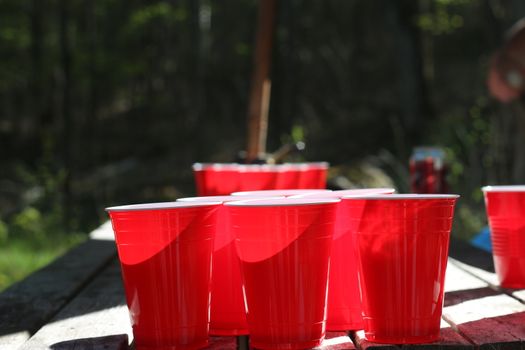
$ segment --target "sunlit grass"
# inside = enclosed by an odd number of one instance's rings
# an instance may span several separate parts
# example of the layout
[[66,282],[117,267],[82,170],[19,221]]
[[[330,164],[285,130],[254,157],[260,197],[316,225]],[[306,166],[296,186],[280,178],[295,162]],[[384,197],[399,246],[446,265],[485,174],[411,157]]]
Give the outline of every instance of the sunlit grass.
[[36,270],[46,265],[59,256],[63,254],[72,247],[87,239],[86,235],[76,234],[70,235],[54,235],[49,237],[49,240],[36,242],[27,237],[21,238],[11,238],[4,242],[0,246],[0,292],[10,285],[24,278]]

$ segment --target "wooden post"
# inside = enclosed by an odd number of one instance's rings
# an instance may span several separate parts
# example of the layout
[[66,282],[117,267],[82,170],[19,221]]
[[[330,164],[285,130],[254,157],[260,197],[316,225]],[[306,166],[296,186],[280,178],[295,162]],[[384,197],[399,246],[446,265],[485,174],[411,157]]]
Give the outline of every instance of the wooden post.
[[266,151],[266,143],[270,97],[271,86],[270,71],[271,54],[274,22],[275,6],[275,0],[259,0],[259,10],[254,59],[254,64],[249,101],[248,114],[248,126],[247,153],[246,162],[249,163],[264,155]]

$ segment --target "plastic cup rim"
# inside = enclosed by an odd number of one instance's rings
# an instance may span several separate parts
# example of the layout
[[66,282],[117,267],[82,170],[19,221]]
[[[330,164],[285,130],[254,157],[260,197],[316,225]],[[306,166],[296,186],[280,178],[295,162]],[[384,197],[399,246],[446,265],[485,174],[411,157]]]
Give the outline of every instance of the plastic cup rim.
[[[223,196],[209,196],[187,197],[179,198],[176,200],[177,202],[192,203],[200,203],[219,202],[223,203],[233,201],[239,201],[240,196],[225,195]],[[243,196],[243,200],[248,200],[271,199],[282,199],[287,198],[284,196],[270,196],[266,197],[256,196]]]
[[267,190],[245,191],[238,191],[231,194],[232,196],[241,197],[254,195],[256,196],[268,194],[273,195],[281,194],[283,196],[289,196],[309,193],[313,193],[320,192],[318,193],[329,192],[333,192],[328,189],[275,189],[273,190]]
[[[357,193],[352,193],[342,194],[338,192],[347,192],[353,190],[337,190],[318,193],[307,193],[291,196],[292,199],[299,198],[314,197],[318,196],[318,198],[343,198],[349,196],[360,196],[380,194],[385,194],[389,195],[395,193],[395,188],[365,188],[363,189],[355,189]],[[365,191],[370,191],[368,193]]]
[[157,210],[174,209],[189,208],[207,206],[213,206],[222,204],[223,203],[218,201],[214,202],[180,202],[175,201],[171,202],[146,203],[115,206],[105,208],[105,211],[109,212],[130,211],[150,211]]
[[358,195],[351,195],[343,196],[342,199],[359,199],[382,200],[413,200],[436,199],[456,199],[460,197],[460,195],[454,194],[398,194],[392,193],[394,194],[372,194],[366,195],[368,194]]
[[236,163],[194,163],[191,168],[195,171],[212,170],[219,170],[226,169],[234,171],[242,164]]
[[242,200],[236,201],[228,202],[224,204],[225,206],[246,207],[274,207],[295,206],[306,205],[327,204],[331,204],[338,203],[342,200],[335,198],[296,198],[292,199],[288,198],[284,198],[282,199],[271,199],[273,200],[265,199]]
[[499,185],[493,186],[495,185],[488,185],[490,186],[486,186],[482,187],[482,191],[485,192],[525,192],[525,185]]

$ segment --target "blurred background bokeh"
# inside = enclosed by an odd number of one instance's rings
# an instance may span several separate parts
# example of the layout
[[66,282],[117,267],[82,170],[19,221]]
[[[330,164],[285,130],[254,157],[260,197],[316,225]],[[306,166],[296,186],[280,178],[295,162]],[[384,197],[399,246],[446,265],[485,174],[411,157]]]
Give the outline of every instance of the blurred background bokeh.
[[[0,11],[0,289],[85,238],[85,234],[107,219],[103,207],[116,204],[170,200],[195,193],[191,167],[194,162],[231,162],[246,146],[246,123],[258,5],[256,0],[104,0],[1,0]],[[289,142],[305,141],[306,150],[286,160],[329,161],[332,167],[330,177],[341,187],[394,186],[401,192],[409,191],[408,162],[414,146],[424,145],[443,147],[448,161],[450,191],[462,195],[453,234],[469,240],[486,224],[480,186],[488,184],[509,184],[525,182],[525,140],[524,113],[519,102],[504,104],[490,97],[485,83],[492,53],[501,46],[506,30],[525,14],[524,0],[319,0],[313,1],[283,0],[277,2],[271,66],[272,84],[267,148],[270,152]]]

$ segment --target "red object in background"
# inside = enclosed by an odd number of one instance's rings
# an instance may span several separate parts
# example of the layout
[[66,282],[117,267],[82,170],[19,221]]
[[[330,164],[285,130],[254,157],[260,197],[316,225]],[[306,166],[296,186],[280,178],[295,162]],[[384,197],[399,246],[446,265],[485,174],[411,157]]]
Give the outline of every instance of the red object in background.
[[507,288],[525,288],[525,186],[488,186],[483,188],[484,195],[487,214],[490,228],[495,269],[502,287]]
[[239,182],[240,186],[238,191],[250,191],[265,190],[274,189],[277,181],[277,176],[278,172],[272,167],[264,165],[239,165]]
[[392,194],[387,196],[376,196],[346,199],[349,225],[356,228],[354,235],[362,301],[365,336],[370,341],[382,343],[396,344],[433,342],[439,339],[444,290],[444,281],[448,255],[449,239],[455,202],[458,196],[450,195],[402,195]]
[[198,196],[205,196],[228,195],[234,192],[243,191],[269,190],[278,189],[325,189],[328,169],[328,163],[322,162],[318,163],[304,163],[272,165],[263,165],[223,164],[219,163],[213,164],[207,164],[197,163],[193,165],[194,174],[197,192]]
[[146,349],[197,349],[207,346],[208,340],[211,259],[216,216],[220,203],[187,203],[174,202],[143,205],[134,205],[108,208],[115,236],[129,311],[137,350]]
[[510,102],[522,96],[525,88],[525,20],[521,19],[507,33],[505,42],[501,48],[494,54],[491,60],[487,79],[487,83],[490,93],[500,101],[504,103]]
[[320,345],[325,335],[328,272],[337,199],[283,199],[281,200],[264,200],[248,202],[232,202],[224,204],[228,209],[241,263],[247,307],[251,346],[260,349],[306,349]]
[[197,193],[200,196],[205,196],[228,195],[233,192],[240,190],[240,181],[238,165],[233,163],[215,164],[207,164],[197,163],[193,165],[193,169]]
[[410,187],[412,193],[427,194],[449,193],[449,188],[447,180],[448,170],[448,166],[445,162],[444,152],[440,148],[428,147],[415,147],[409,163],[410,177]]

